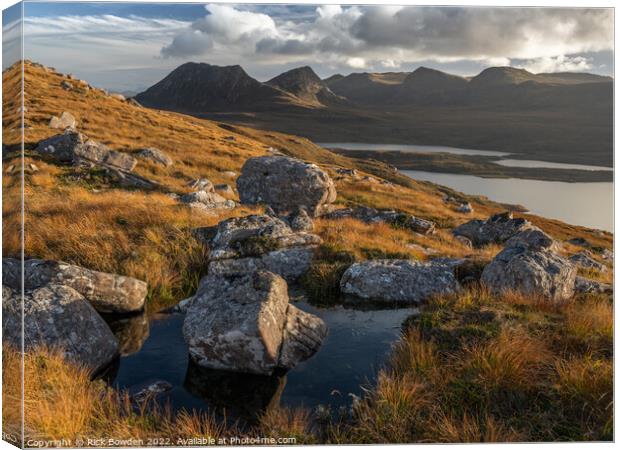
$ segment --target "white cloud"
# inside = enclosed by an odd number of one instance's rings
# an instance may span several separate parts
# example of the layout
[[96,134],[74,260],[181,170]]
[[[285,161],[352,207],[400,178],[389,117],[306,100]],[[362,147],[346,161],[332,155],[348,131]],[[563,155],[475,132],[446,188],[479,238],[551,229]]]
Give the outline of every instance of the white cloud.
[[367,64],[365,60],[363,58],[357,57],[351,57],[353,58],[349,58],[346,60],[346,64],[350,67],[356,69],[361,69],[365,68]]
[[543,57],[527,61],[519,66],[531,72],[536,73],[561,72],[582,72],[592,69],[592,64],[591,59],[581,56],[567,56],[561,55],[556,57]]

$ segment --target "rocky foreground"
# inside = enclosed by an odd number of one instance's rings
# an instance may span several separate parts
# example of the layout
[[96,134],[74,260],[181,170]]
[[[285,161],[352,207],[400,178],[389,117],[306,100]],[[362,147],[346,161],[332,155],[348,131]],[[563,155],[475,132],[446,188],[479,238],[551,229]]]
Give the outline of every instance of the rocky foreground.
[[[289,302],[288,283],[295,283],[308,272],[322,238],[312,233],[316,216],[333,222],[355,219],[368,223],[384,223],[426,236],[435,233],[435,223],[405,213],[364,207],[336,209],[333,205],[337,195],[334,181],[320,167],[287,156],[275,155],[247,159],[235,184],[241,203],[266,207],[266,213],[222,220],[217,226],[196,228],[194,232],[209,253],[207,272],[193,296],[180,302],[174,309],[186,315],[183,331],[191,359],[201,367],[256,374],[270,374],[276,369],[289,369],[317,352],[328,331],[322,320],[295,307]],[[478,283],[494,294],[517,292],[555,302],[569,301],[576,292],[609,292],[612,286],[576,275],[579,268],[607,269],[583,251],[566,258],[559,253],[561,245],[528,221],[503,212],[484,220],[471,220],[452,230],[461,243],[473,248],[492,244],[504,247],[483,269],[472,270],[471,260],[436,257],[423,262],[409,259],[380,259],[352,263],[341,276],[339,287],[344,302],[372,305],[422,304],[434,297],[458,292],[470,283]],[[63,348],[68,358],[99,371],[121,353],[118,341],[99,314],[114,315],[129,314],[144,310],[147,284],[134,278],[95,271],[58,261],[28,259],[23,265],[24,287],[25,350],[42,345]],[[161,189],[156,183],[132,173],[139,161],[132,156],[114,151],[69,127],[63,133],[41,141],[35,151],[62,164],[99,168],[122,185],[140,188]],[[6,340],[18,346],[20,337],[21,263],[17,259],[3,258],[3,322]],[[189,184],[194,191],[182,196],[169,193],[182,204],[205,211],[228,210],[238,206],[215,192],[233,190],[229,185],[216,186],[204,177]],[[135,155],[168,167],[173,160],[159,149],[146,148]],[[71,118],[65,115],[51,122],[71,125]]]

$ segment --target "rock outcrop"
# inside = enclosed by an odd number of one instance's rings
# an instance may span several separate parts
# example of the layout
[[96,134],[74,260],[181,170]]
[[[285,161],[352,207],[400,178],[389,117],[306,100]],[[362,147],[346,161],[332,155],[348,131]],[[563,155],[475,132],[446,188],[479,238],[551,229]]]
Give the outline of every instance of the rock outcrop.
[[568,259],[574,264],[585,269],[591,269],[602,272],[606,272],[608,267],[592,258],[591,254],[587,251],[583,251],[573,255]]
[[173,160],[164,152],[156,148],[148,147],[150,148],[145,148],[137,152],[137,156],[142,158],[167,167],[171,166],[173,164]]
[[327,328],[319,318],[298,310],[295,306],[289,304],[287,284],[284,279],[270,272],[258,271],[239,275],[210,275],[206,284],[209,288],[198,292],[187,312],[183,327],[183,332],[192,360],[199,365],[206,368],[270,375],[277,368],[290,368],[313,355],[318,349],[327,333]]
[[368,223],[375,223],[384,222],[396,226],[408,229],[421,234],[432,234],[435,230],[435,223],[431,221],[419,218],[406,213],[397,212],[393,210],[379,210],[368,207],[358,207],[354,208],[347,208],[339,209],[323,215],[322,218],[334,220],[348,218],[353,218]]
[[129,172],[133,170],[137,162],[135,158],[125,153],[115,151],[102,144],[90,139],[84,135],[71,129],[67,129],[63,134],[53,136],[40,142],[36,148],[37,152],[47,155],[63,163],[72,163],[78,165],[100,165],[114,168]]
[[191,207],[207,210],[220,209],[232,209],[236,207],[236,205],[234,201],[225,198],[214,192],[208,192],[204,190],[201,190],[186,194],[180,197],[180,201],[187,204]]
[[76,121],[75,117],[71,114],[67,112],[63,112],[60,117],[54,116],[50,119],[49,126],[51,128],[59,129],[74,128],[76,127]]
[[266,204],[279,214],[289,212],[300,207],[304,208],[309,214],[316,216],[328,205],[334,202],[336,198],[336,191],[334,183],[328,175],[316,165],[307,163],[293,158],[281,156],[264,156],[248,159],[243,166],[241,175],[237,178],[237,188],[239,193],[240,201],[247,204]]
[[588,294],[613,294],[613,286],[610,284],[600,282],[583,277],[577,276],[575,279],[575,291],[579,293]]
[[421,262],[413,260],[372,260],[353,264],[347,269],[341,278],[340,285],[342,293],[367,301],[413,304],[417,304],[428,300],[431,296],[456,292],[460,288],[454,273],[454,268],[442,262]]
[[518,292],[523,294],[540,296],[553,301],[564,301],[572,297],[574,292],[577,269],[572,263],[554,252],[556,244],[550,237],[540,230],[534,230],[530,229],[516,235],[507,241],[505,248],[485,267],[481,277],[481,282],[493,293],[498,295],[508,292]]
[[[147,292],[147,286],[145,282],[130,277],[95,271],[60,261],[33,259],[24,261],[24,289],[29,290],[40,288],[48,284],[64,285],[74,289],[87,300],[98,311],[104,313],[128,313],[140,311],[144,308],[144,303]],[[19,260],[10,258],[3,258],[2,270],[3,274],[3,283],[13,289],[20,289],[21,265]]]
[[[68,360],[84,365],[92,371],[101,369],[113,361],[118,355],[118,342],[105,322],[83,296],[73,288],[52,283],[33,289],[26,290],[23,299],[23,328],[24,348],[26,352],[38,347],[55,348],[61,349]],[[21,348],[22,332],[22,294],[3,285],[2,321],[3,331],[3,340],[17,348]]]
[[474,219],[459,226],[453,230],[453,235],[468,237],[474,246],[478,247],[490,244],[501,244],[505,242],[513,236],[518,233],[532,227],[530,222],[521,218],[514,219],[511,213],[507,213],[495,214],[486,220]]
[[[294,232],[289,225],[279,218],[265,215],[252,215],[246,217],[229,219],[219,223],[217,227],[206,234],[213,236],[207,240],[210,250],[209,274],[230,274],[251,272],[259,270],[266,270],[277,274],[283,277],[288,281],[295,281],[308,270],[311,262],[314,247],[321,243],[321,239],[316,235],[304,232]],[[207,236],[203,230],[202,236]]]

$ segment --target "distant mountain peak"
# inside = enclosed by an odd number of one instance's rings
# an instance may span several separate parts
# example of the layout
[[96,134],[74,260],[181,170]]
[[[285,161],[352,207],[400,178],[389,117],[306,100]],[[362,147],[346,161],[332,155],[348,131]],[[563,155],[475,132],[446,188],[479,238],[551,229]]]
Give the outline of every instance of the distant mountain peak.
[[302,66],[285,72],[277,76],[266,82],[267,85],[280,89],[293,95],[305,101],[316,104],[321,104],[326,101],[335,100],[339,98],[330,90],[328,86],[314,71],[310,66]]

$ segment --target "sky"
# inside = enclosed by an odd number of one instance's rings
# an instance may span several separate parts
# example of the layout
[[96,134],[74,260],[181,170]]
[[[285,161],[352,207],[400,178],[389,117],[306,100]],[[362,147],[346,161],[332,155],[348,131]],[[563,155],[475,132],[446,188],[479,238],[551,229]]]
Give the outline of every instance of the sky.
[[[265,81],[291,68],[309,65],[323,78],[336,73],[412,71],[421,65],[460,75],[474,75],[489,66],[511,65],[535,72],[582,71],[607,75],[613,74],[613,9],[553,8],[432,7],[308,5],[107,3],[62,3],[28,2],[24,4],[24,57],[85,79],[97,86],[118,91],[140,91],[158,81],[177,66],[188,61],[205,62],[217,65],[241,65],[253,77]],[[18,14],[9,11],[3,15],[4,68],[12,63],[8,49],[15,49],[19,38]]]

